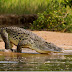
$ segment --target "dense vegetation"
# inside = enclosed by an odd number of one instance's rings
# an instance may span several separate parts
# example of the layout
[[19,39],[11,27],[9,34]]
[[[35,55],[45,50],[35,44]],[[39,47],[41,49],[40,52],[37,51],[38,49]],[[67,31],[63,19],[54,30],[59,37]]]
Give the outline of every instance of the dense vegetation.
[[72,32],[72,8],[71,10],[72,6],[72,0],[0,0],[0,7],[1,11],[0,9],[0,14],[38,14],[38,16],[39,16],[37,20],[33,22],[31,29],[34,30],[48,30],[57,31],[68,32]]
[[61,3],[56,0],[57,1],[53,0],[49,2],[47,7],[49,7],[42,13],[38,13],[38,17],[39,16],[37,20],[33,22],[33,24],[31,28],[33,29],[40,30],[48,30],[57,31],[68,32],[72,32],[72,14],[68,12],[66,6],[63,6],[66,4],[62,2]]

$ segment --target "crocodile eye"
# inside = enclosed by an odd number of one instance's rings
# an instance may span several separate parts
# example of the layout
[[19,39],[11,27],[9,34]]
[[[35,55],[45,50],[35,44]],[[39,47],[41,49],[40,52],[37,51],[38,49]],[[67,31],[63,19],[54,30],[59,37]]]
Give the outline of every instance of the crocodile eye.
[[44,42],[47,43],[49,42]]

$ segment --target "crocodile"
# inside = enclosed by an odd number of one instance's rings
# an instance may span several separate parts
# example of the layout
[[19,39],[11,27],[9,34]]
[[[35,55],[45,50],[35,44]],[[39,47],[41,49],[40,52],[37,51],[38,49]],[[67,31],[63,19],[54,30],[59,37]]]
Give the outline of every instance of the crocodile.
[[22,48],[29,48],[34,50],[40,53],[44,53],[57,52],[63,52],[63,49],[59,47],[58,47],[52,43],[46,41],[42,38],[28,30],[26,30],[22,28],[10,26],[11,27],[1,27],[0,30],[1,36],[5,44],[5,49],[10,49],[11,51],[14,43],[15,47],[16,45],[17,47],[16,51],[19,53],[23,52],[22,51]]

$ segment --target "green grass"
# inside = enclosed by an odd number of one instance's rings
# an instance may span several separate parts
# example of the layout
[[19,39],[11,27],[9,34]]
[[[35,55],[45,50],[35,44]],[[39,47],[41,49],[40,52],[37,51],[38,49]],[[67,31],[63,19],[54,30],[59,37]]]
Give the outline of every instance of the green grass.
[[39,12],[44,12],[42,11],[46,10],[47,6],[47,2],[48,4],[49,0],[0,0],[0,7],[1,11],[0,9],[0,14],[35,14]]
[[[48,3],[52,0],[0,0],[0,14],[34,14],[41,13],[47,9],[48,7]],[[59,0],[57,1],[61,2],[64,0]]]

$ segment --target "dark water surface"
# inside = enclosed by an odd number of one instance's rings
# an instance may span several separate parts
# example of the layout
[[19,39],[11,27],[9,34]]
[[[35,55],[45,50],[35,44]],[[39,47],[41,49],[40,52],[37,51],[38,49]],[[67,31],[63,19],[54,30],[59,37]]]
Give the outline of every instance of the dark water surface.
[[25,53],[19,53],[21,54],[13,53],[8,53],[0,52],[0,71],[71,71],[72,69],[72,55],[65,55],[57,54],[59,55],[55,54],[50,54],[52,55],[44,54],[33,54],[29,53],[31,54]]

